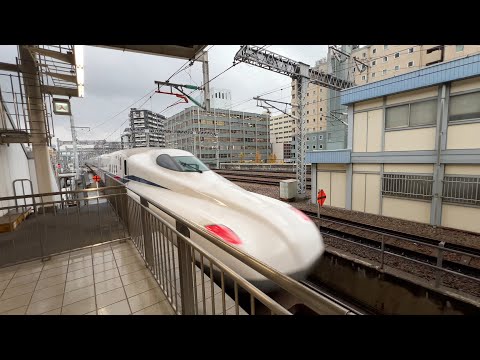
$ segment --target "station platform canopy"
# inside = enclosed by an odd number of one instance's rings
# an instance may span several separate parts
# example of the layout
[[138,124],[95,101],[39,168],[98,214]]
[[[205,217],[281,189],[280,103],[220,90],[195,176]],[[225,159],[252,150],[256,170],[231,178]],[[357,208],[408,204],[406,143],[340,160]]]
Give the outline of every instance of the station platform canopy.
[[204,49],[208,45],[96,45],[96,46],[126,51],[143,53],[153,55],[172,57],[187,59],[194,59],[196,55]]

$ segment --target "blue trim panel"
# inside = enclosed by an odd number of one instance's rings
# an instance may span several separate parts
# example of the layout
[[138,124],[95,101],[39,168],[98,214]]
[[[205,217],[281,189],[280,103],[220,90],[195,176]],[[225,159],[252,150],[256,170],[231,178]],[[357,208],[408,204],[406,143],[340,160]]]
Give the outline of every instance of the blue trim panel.
[[480,76],[480,55],[474,55],[431,66],[387,79],[368,84],[357,86],[347,89],[341,91],[341,104],[345,105],[380,97],[398,93],[436,85],[451,81],[455,81],[477,76]]
[[306,163],[332,163],[337,164],[341,163],[346,164],[350,163],[351,159],[351,153],[350,149],[342,150],[331,150],[330,151],[326,150],[309,152],[306,153]]

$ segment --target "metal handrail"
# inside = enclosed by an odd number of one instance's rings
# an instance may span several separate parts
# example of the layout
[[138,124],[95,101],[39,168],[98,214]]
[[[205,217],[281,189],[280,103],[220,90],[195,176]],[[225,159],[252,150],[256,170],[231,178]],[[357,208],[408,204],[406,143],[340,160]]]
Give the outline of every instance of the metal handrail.
[[[230,255],[239,260],[270,280],[277,284],[292,295],[300,299],[309,307],[318,313],[322,313],[329,310],[338,313],[348,314],[350,311],[327,298],[313,291],[290,277],[279,272],[273,268],[245,252],[225,242],[218,236],[214,235],[204,228],[193,222],[175,213],[156,201],[128,188],[125,189],[143,198],[163,212],[178,221],[186,225],[193,231],[211,242]],[[106,174],[104,170],[92,165],[88,165],[91,169],[93,166],[96,170]],[[119,181],[110,177],[114,181],[120,183]]]
[[186,225],[192,230],[199,235],[210,241],[221,249],[250,267],[262,275],[276,283],[289,293],[300,299],[309,307],[318,313],[323,313],[326,309],[334,312],[347,314],[349,310],[344,308],[327,298],[313,291],[290,277],[279,272],[270,266],[264,263],[243,251],[227,243],[220,238],[210,233],[206,229],[191,221],[177,214],[160,204],[156,201],[127,188],[127,190],[143,198],[163,212],[180,222]]
[[[253,295],[265,305],[267,305],[272,311],[275,310],[278,314],[291,315],[291,313],[275,301],[267,296],[257,288],[239,275],[233,270],[211,254],[209,254],[203,248],[181,233],[174,227],[166,221],[162,221],[162,223],[185,242],[204,256],[208,254],[209,258],[214,261],[219,268],[227,273],[236,282]],[[133,198],[130,198],[134,201],[144,210],[159,220],[159,216],[149,208],[141,204],[141,202]]]

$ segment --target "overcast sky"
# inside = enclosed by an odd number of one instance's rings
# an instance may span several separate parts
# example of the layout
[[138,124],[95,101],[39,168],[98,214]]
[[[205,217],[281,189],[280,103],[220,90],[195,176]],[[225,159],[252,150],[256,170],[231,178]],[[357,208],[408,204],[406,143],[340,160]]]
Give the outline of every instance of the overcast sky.
[[[127,125],[128,111],[131,105],[156,87],[154,80],[165,81],[186,62],[186,60],[121,51],[89,46],[84,46],[85,98],[72,98],[72,109],[76,126],[86,126],[93,127],[104,122],[104,124],[89,131],[80,128],[77,133],[78,139],[96,139],[119,140],[120,134]],[[257,112],[261,113],[263,109],[256,106],[256,101],[251,100],[240,105],[243,101],[272,90],[279,90],[265,97],[290,101],[290,81],[288,77],[246,64],[240,63],[210,83],[211,88],[231,89],[232,99],[233,110]],[[293,59],[313,66],[317,60],[326,56],[328,45],[270,45],[267,49]],[[210,79],[232,65],[235,53],[240,49],[240,45],[214,45],[209,52],[210,69]],[[177,100],[174,96],[156,94],[144,104],[143,108],[159,112],[168,117],[180,111],[191,104],[180,104],[162,111]],[[202,63],[196,63],[170,80],[175,83],[201,85],[202,81]],[[54,116],[55,137],[64,140],[71,140],[69,116]],[[0,50],[0,62],[14,63],[17,55],[17,47],[13,45],[1,45]],[[131,107],[137,107],[143,104],[147,97]],[[123,109],[122,113],[115,117]]]

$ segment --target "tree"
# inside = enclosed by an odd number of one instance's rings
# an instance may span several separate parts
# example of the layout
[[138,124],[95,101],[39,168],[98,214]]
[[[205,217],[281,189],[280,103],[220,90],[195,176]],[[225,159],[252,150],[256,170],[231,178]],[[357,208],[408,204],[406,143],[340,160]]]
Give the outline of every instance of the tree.
[[240,160],[241,163],[245,162],[244,161],[245,156],[243,152],[239,154]]
[[261,156],[259,152],[257,150],[255,160],[256,163],[260,163],[261,161]]
[[277,159],[276,154],[273,154],[273,163],[276,163]]

